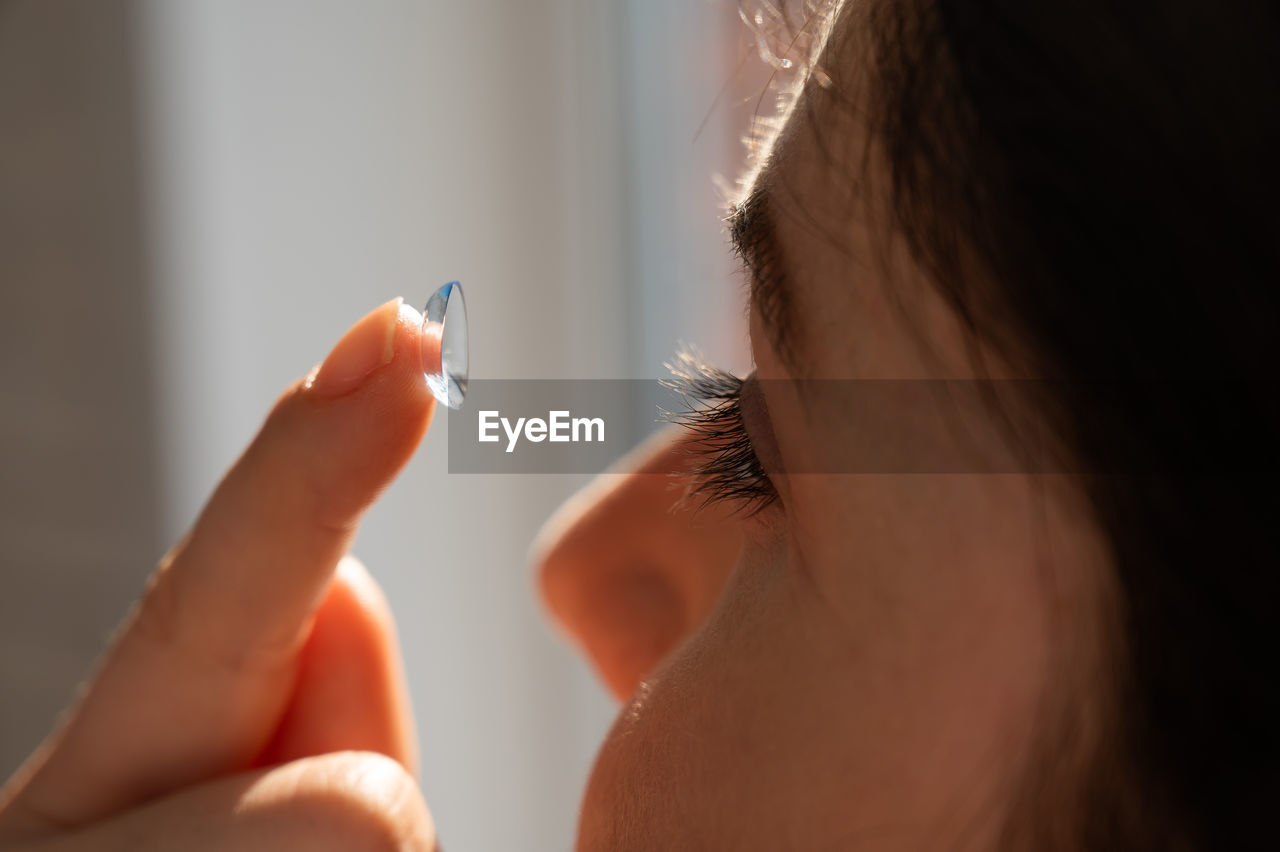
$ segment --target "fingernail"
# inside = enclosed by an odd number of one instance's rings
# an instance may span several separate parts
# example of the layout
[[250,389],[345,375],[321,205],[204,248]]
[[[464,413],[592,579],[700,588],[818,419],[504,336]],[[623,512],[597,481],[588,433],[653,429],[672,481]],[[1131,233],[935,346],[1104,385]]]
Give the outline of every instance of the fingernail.
[[310,393],[322,398],[335,398],[354,391],[374,371],[391,361],[394,355],[394,342],[396,323],[402,298],[398,297],[373,310],[348,330],[307,383]]

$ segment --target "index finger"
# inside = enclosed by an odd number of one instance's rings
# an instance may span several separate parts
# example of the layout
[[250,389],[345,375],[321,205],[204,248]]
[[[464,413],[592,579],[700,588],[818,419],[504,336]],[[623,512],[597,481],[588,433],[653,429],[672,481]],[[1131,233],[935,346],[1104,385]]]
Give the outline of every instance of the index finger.
[[409,459],[428,426],[434,406],[421,372],[419,314],[396,299],[374,310],[350,329],[318,369],[284,393],[253,442],[217,488],[191,532],[165,559],[77,708],[10,788],[11,812],[62,825],[86,822],[172,789],[246,766],[268,741],[290,695],[298,648],[305,639],[310,617],[355,533],[361,514]]

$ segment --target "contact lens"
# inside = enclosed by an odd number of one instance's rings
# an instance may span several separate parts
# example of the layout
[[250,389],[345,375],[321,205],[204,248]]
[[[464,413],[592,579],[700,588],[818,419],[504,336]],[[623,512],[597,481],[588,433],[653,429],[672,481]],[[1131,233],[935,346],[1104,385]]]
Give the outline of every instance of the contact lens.
[[430,298],[423,312],[421,351],[424,376],[429,387],[438,401],[452,409],[460,408],[466,395],[468,380],[468,327],[466,307],[461,285],[455,281],[441,286]]

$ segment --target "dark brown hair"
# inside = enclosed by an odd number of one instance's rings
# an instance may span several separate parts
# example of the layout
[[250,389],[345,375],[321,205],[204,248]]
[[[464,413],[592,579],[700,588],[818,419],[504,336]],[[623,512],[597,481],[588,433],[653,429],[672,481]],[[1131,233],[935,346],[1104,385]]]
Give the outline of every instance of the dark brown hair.
[[1280,7],[1250,0],[1072,0],[873,0],[846,4],[841,15],[864,14],[873,55],[870,116],[890,169],[897,222],[913,253],[974,333],[1002,344],[1012,331],[1038,374],[1056,381],[1051,404],[1064,441],[1090,472],[1088,493],[1113,547],[1121,607],[1112,731],[1106,754],[1096,754],[1069,840],[1055,834],[1030,842],[1036,848],[1237,850],[1274,847],[1271,806],[1280,795],[1280,685],[1271,644],[1280,592],[1280,506],[1276,442],[1280,435],[1280,394],[1272,377],[1280,315]]

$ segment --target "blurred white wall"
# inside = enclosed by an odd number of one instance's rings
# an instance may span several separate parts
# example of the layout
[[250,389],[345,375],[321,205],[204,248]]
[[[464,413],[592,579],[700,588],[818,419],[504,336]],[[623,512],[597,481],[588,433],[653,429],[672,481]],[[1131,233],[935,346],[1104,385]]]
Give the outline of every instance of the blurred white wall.
[[[739,130],[734,112],[719,110],[693,139],[738,60],[736,4],[679,0],[472,0],[465,2],[295,0],[138,0],[146,224],[151,259],[166,541],[178,538],[282,388],[311,367],[354,319],[396,294],[419,304],[446,279],[464,281],[471,315],[474,377],[654,377],[679,338],[695,340],[732,366],[743,367],[745,347],[711,176],[736,169]],[[424,790],[447,849],[556,851],[572,844],[578,801],[594,752],[615,711],[600,689],[545,623],[534,598],[524,550],[541,521],[579,482],[569,478],[448,476],[443,416],[413,462],[368,518],[354,549],[385,587],[399,624],[420,729]]]

